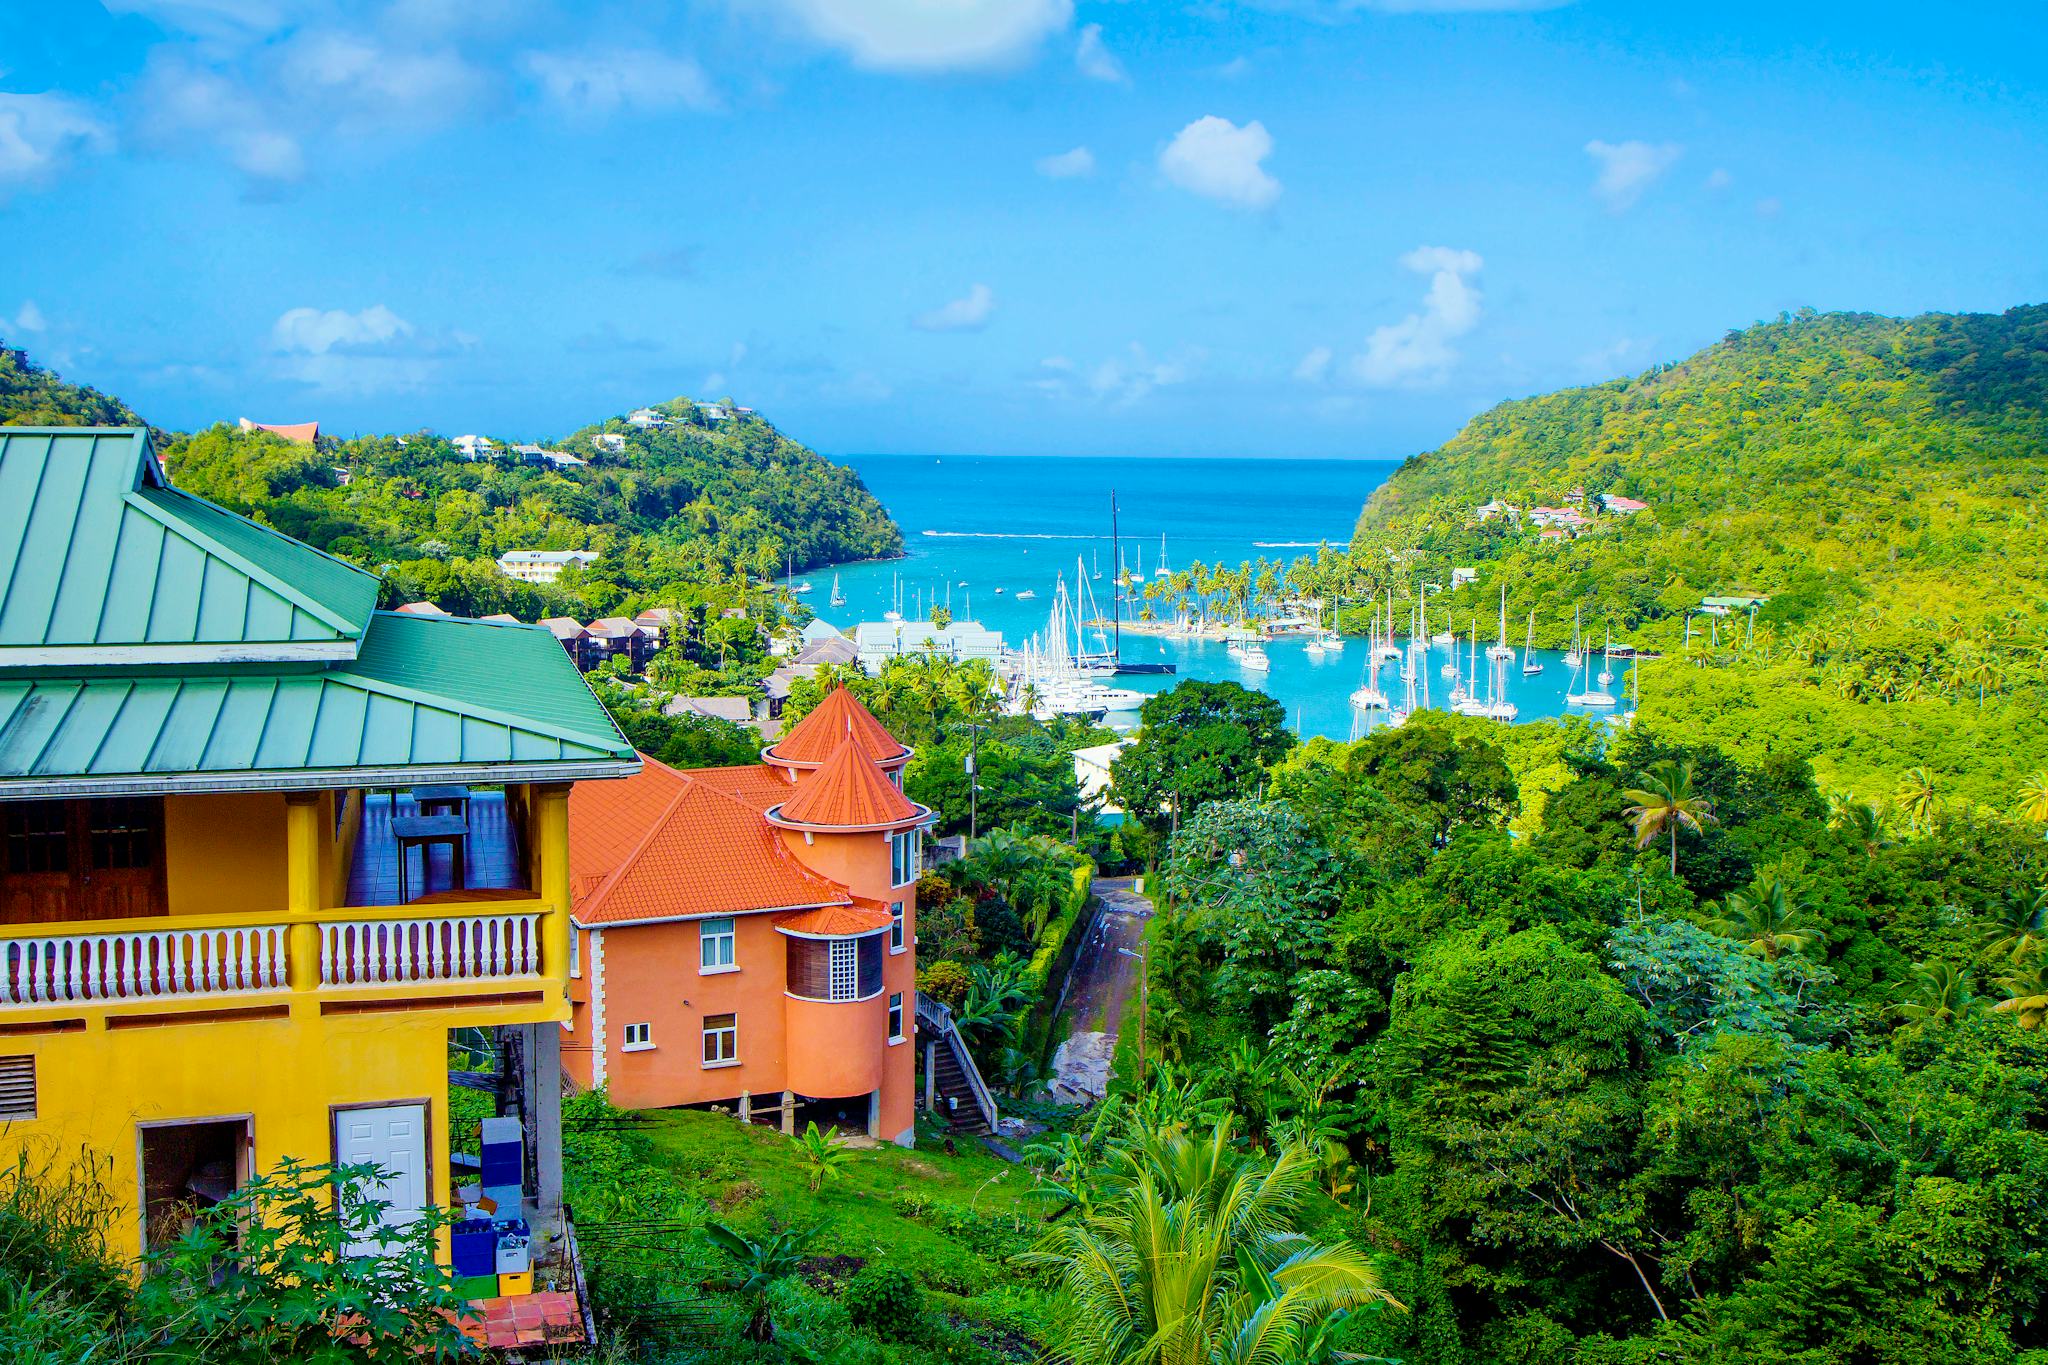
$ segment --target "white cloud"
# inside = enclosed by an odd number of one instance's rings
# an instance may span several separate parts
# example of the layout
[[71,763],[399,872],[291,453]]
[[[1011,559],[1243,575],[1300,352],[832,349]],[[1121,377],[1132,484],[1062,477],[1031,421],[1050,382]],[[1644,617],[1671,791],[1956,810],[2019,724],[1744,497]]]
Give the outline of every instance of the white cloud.
[[1783,212],[1783,204],[1780,198],[1773,196],[1760,198],[1755,202],[1754,209],[1758,216],[1769,219],[1778,217]]
[[1170,183],[1197,194],[1240,207],[1259,209],[1274,203],[1283,186],[1261,166],[1274,144],[1263,124],[1255,120],[1241,128],[1226,119],[1212,115],[1196,119],[1181,130],[1159,157],[1159,169]]
[[439,127],[455,121],[481,98],[488,83],[483,74],[452,48],[426,49],[407,43],[385,43],[353,34],[318,32],[295,36],[283,49],[278,68],[277,103],[283,111],[306,106],[324,122],[354,133],[372,129],[412,130]]
[[1558,8],[1571,4],[1574,0],[1295,0],[1291,3],[1282,0],[1282,7],[1306,10],[1312,13],[1337,13],[1367,11],[1390,14],[1470,13],[1537,11]]
[[1375,328],[1364,350],[1349,361],[1352,377],[1371,387],[1415,387],[1441,382],[1460,358],[1452,342],[1474,329],[1481,314],[1481,295],[1468,278],[1483,269],[1483,259],[1473,251],[1423,245],[1400,258],[1406,269],[1430,275],[1430,286],[1420,310],[1395,323]]
[[146,70],[137,102],[141,111],[139,126],[145,141],[172,150],[198,141],[218,146],[235,166],[253,180],[273,184],[298,180],[304,171],[304,155],[296,136],[276,126],[272,117],[244,81],[228,78],[174,55],[153,57]]
[[1067,27],[1072,17],[1072,0],[768,0],[815,40],[847,53],[857,65],[882,70],[931,71],[993,67],[1015,63],[1036,50],[1046,37]]
[[46,330],[47,322],[41,310],[33,300],[25,300],[18,312],[11,322],[12,329],[18,333],[34,334]]
[[211,38],[246,38],[276,31],[286,22],[282,5],[276,0],[102,0],[103,7],[112,13],[141,15],[162,27]]
[[1310,383],[1320,383],[1326,375],[1334,357],[1332,349],[1327,346],[1317,346],[1306,352],[1294,368],[1294,377],[1298,380]]
[[375,347],[413,335],[413,326],[380,303],[356,312],[299,307],[284,312],[272,327],[272,345],[277,351],[319,356],[334,350]]
[[995,300],[992,290],[985,283],[975,283],[967,294],[913,317],[911,325],[919,330],[933,332],[976,331],[986,326],[994,310]]
[[1035,162],[1035,168],[1040,175],[1054,179],[1065,179],[1085,177],[1093,174],[1097,164],[1093,155],[1087,146],[1078,146],[1066,152],[1041,158]]
[[1585,144],[1584,151],[1594,159],[1599,169],[1592,191],[1612,212],[1621,212],[1634,205],[1647,188],[1664,174],[1680,157],[1683,148],[1673,143],[1653,144],[1638,140],[1611,143],[1596,139]]
[[1649,340],[1623,336],[1607,346],[1595,349],[1579,356],[1574,365],[1586,378],[1597,381],[1605,380],[1636,368],[1636,363],[1649,354],[1652,344]]
[[550,101],[581,117],[602,117],[622,111],[649,112],[678,108],[709,110],[719,108],[719,99],[703,69],[690,57],[619,47],[567,53],[534,52],[526,55],[523,65]]
[[1091,79],[1109,83],[1128,84],[1129,78],[1123,66],[1102,40],[1102,24],[1088,24],[1080,30],[1076,54],[1076,65],[1081,74]]
[[1253,65],[1248,57],[1240,55],[1214,68],[1212,74],[1221,79],[1230,80],[1241,79],[1250,73]]
[[43,182],[82,153],[107,151],[113,143],[107,126],[84,104],[61,94],[21,94],[0,92],[0,192],[10,185]]
[[1054,398],[1090,400],[1109,407],[1128,407],[1141,401],[1159,389],[1187,383],[1204,357],[1200,350],[1186,349],[1171,358],[1155,358],[1141,343],[1133,342],[1122,352],[1087,368],[1062,355],[1055,355],[1042,360],[1037,374],[1031,385]]
[[1734,183],[1732,173],[1725,168],[1716,168],[1705,178],[1704,187],[1713,191],[1720,191],[1728,188]]

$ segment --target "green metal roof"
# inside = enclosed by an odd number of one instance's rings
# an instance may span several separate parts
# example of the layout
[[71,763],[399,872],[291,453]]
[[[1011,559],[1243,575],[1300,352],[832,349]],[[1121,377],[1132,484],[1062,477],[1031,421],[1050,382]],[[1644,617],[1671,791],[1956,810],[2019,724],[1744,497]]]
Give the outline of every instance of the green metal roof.
[[378,578],[284,535],[168,485],[142,428],[0,428],[0,667],[352,659],[375,606]]
[[357,660],[321,669],[251,663],[213,668],[67,670],[63,676],[0,674],[0,799],[103,793],[395,785],[434,780],[493,782],[623,776],[638,768],[637,758],[552,634],[542,627],[378,612],[372,616]]

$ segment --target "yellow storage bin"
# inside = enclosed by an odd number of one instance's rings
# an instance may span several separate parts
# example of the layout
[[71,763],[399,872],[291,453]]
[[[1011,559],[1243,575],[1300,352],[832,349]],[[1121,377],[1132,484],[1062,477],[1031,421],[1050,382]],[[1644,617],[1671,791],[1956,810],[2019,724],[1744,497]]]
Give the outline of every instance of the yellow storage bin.
[[528,1295],[533,1292],[533,1274],[529,1272],[505,1273],[498,1275],[498,1292],[501,1297],[511,1297]]

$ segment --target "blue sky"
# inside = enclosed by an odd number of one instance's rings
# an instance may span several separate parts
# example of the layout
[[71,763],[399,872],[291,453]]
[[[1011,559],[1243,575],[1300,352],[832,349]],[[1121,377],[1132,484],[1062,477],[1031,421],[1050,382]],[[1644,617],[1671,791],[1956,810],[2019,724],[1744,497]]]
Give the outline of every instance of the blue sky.
[[1644,369],[1781,309],[1992,310],[2048,299],[2048,9],[2039,4],[1520,4],[1510,0],[1124,0],[704,0],[700,3],[417,0],[41,0],[0,8],[0,335],[75,378],[116,391],[161,425],[317,419],[336,431],[420,429],[542,437],[672,394],[733,395],[823,451],[1398,456],[1435,444],[1492,401]]

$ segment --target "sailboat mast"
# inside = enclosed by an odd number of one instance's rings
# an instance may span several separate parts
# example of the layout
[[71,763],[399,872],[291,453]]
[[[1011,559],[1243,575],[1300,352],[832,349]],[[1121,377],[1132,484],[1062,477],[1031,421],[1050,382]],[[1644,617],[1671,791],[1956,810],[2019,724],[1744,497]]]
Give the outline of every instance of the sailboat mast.
[[1114,652],[1120,662],[1121,618],[1121,596],[1123,569],[1118,528],[1118,512],[1116,492],[1111,490],[1113,559],[1116,569],[1113,579]]

